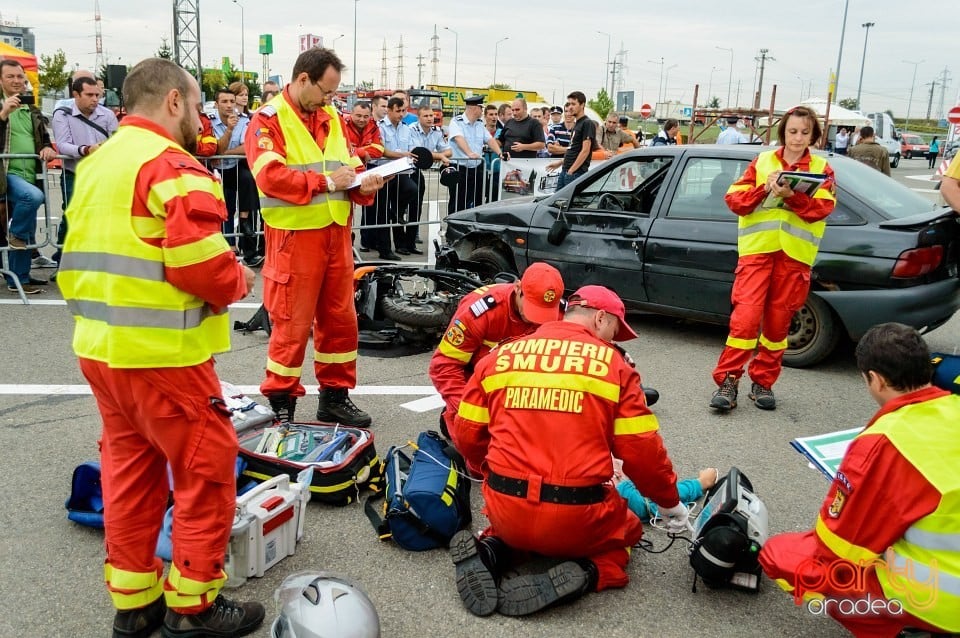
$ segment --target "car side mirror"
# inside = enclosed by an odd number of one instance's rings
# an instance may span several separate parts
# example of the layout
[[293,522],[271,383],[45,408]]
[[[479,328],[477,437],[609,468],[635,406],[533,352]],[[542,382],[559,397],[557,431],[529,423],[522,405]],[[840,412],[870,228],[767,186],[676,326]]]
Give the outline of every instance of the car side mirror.
[[554,201],[554,205],[558,208],[560,212],[565,212],[567,209],[569,204],[569,200],[565,199],[559,199]]

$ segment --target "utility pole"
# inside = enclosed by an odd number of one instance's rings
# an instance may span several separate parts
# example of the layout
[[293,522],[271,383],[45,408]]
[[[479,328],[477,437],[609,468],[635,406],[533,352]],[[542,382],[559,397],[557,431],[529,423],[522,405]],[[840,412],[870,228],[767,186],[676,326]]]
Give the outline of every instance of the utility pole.
[[941,74],[941,90],[938,114],[938,119],[945,119],[944,111],[945,91],[950,79],[948,76],[949,72],[947,67],[945,67]]
[[867,22],[861,25],[865,30],[865,34],[863,52],[861,62],[860,76],[859,78],[857,94],[857,110],[863,111],[861,100],[862,83],[865,64],[868,37],[870,28],[876,25],[874,22]]
[[381,65],[380,84],[380,88],[384,89],[388,88],[388,78],[387,55],[387,46],[385,38],[382,44],[382,56]]
[[425,66],[423,54],[418,54],[417,58],[418,62],[417,64],[418,72],[418,76],[417,87],[423,87],[422,80],[422,76],[423,70]]
[[402,34],[400,37],[398,48],[398,62],[396,79],[396,88],[401,89],[405,88],[404,69],[404,64],[403,47]]
[[935,80],[924,86],[930,86],[927,112],[926,113],[926,119],[930,121],[932,109],[932,104],[934,92],[936,87],[939,83]]
[[431,38],[431,46],[430,50],[431,56],[431,84],[436,85],[438,84],[439,54],[440,50],[439,45],[439,37],[437,31],[437,25],[434,25],[434,32]]
[[763,79],[765,67],[765,63],[768,59],[775,62],[775,58],[767,55],[769,53],[769,49],[764,48],[760,50],[760,55],[759,60],[760,64],[759,69],[759,78],[753,106],[754,110],[759,110]]

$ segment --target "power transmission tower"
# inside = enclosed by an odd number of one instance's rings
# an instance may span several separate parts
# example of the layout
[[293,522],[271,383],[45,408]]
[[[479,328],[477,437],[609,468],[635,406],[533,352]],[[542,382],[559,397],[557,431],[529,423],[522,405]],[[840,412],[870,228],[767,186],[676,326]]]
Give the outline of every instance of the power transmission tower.
[[396,87],[401,89],[405,87],[404,74],[404,66],[403,45],[402,36],[401,34],[398,46],[398,62],[396,78]]
[[946,66],[941,73],[940,88],[940,97],[938,113],[938,119],[944,119],[945,115],[944,114],[945,90],[950,81],[948,68]]
[[625,74],[628,69],[625,62],[628,51],[623,48],[623,43],[621,43],[621,49],[616,53],[615,60],[619,59],[619,69],[618,69],[614,79],[615,92],[625,90]]
[[766,60],[775,61],[774,57],[766,55],[769,53],[769,49],[764,48],[760,50],[760,56],[756,58],[759,62],[759,76],[756,93],[755,93],[753,110],[759,110],[765,66]]
[[438,84],[439,54],[440,50],[439,45],[439,38],[436,25],[434,25],[434,33],[431,39],[431,47],[430,49],[431,57],[430,61],[431,65],[431,84],[436,85]]
[[202,86],[202,72],[200,38],[200,21],[199,0],[174,0],[173,7],[174,37],[174,61],[183,68],[189,71],[193,70],[198,83]]
[[386,89],[388,85],[387,51],[386,41],[384,38],[382,46],[381,75],[380,73],[380,89]]
[[423,62],[424,58],[423,54],[418,54],[417,59],[418,61],[417,66],[418,70],[418,74],[417,87],[422,87],[422,75],[424,67],[427,65]]
[[94,74],[98,75],[104,67],[105,63],[102,42],[102,35],[101,16],[99,0],[95,0],[95,51],[96,55],[95,62]]

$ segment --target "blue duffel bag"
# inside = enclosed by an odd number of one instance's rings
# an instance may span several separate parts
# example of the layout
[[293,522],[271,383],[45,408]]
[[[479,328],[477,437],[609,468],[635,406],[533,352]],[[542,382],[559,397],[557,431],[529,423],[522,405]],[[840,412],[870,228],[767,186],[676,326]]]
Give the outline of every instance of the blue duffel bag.
[[934,367],[934,371],[932,382],[935,386],[949,391],[955,394],[960,394],[960,355],[955,355],[940,353],[931,353],[931,360]]
[[[391,540],[404,549],[420,551],[446,546],[456,532],[469,526],[471,519],[470,498],[470,482],[462,458],[437,432],[421,432],[416,442],[390,448],[386,456],[384,473],[386,486],[383,491],[370,497],[365,504],[365,512],[382,540]],[[379,512],[374,502],[384,498],[384,503]],[[414,450],[412,458],[404,452],[408,447]]]

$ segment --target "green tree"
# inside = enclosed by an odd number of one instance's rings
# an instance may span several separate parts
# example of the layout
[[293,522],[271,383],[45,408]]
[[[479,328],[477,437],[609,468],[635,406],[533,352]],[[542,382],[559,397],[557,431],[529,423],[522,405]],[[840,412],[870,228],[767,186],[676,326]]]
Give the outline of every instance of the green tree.
[[168,60],[173,60],[173,53],[169,45],[167,38],[163,37],[161,39],[161,46],[156,53],[156,57]]
[[707,108],[716,109],[720,108],[720,98],[714,95],[706,105]]
[[597,94],[596,98],[592,100],[588,100],[587,105],[591,108],[603,119],[605,119],[608,113],[614,108],[614,104],[612,100],[605,89],[601,88]]
[[39,74],[40,92],[46,95],[52,95],[64,89],[68,84],[70,77],[70,72],[67,66],[66,55],[62,49],[58,49],[53,56],[42,54],[40,56]]
[[846,98],[839,100],[838,105],[844,108],[851,110],[857,110],[859,107],[858,102],[856,98]]

